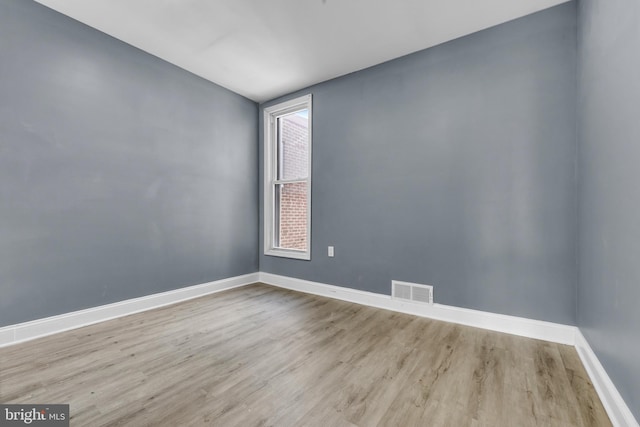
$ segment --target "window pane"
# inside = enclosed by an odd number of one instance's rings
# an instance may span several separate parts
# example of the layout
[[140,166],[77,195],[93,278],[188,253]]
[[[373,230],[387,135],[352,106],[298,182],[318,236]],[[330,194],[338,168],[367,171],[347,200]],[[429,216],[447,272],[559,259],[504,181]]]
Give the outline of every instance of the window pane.
[[308,174],[308,160],[309,140],[308,117],[308,110],[306,109],[288,115],[279,117],[278,120],[278,142],[277,146],[278,180],[301,179],[307,178]]
[[275,221],[274,246],[282,249],[307,250],[307,182],[298,182],[296,183],[276,184],[274,189],[275,201]]

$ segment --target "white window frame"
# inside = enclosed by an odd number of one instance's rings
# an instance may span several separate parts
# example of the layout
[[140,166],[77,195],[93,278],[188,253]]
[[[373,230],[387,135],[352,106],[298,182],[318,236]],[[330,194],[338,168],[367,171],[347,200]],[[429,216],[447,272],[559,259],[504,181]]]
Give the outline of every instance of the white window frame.
[[[264,216],[264,255],[306,260],[311,260],[311,178],[312,172],[311,168],[312,162],[312,96],[308,94],[291,100],[274,105],[264,109],[264,190],[263,194],[264,204],[263,208]],[[276,206],[275,199],[275,189],[276,185],[303,181],[307,183],[307,222],[306,237],[307,251],[274,247],[275,235],[275,210]],[[308,149],[308,173],[306,179],[284,180],[277,180],[277,166],[278,162],[277,155],[277,118],[304,109],[308,109],[308,130],[309,134]]]

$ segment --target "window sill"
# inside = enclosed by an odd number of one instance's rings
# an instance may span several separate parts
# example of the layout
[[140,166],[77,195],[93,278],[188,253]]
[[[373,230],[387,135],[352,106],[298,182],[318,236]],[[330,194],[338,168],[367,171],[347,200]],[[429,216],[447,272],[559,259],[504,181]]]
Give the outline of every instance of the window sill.
[[291,250],[281,249],[268,249],[270,250],[265,250],[264,255],[269,256],[273,256],[293,259],[304,260],[311,260],[310,252],[302,251]]

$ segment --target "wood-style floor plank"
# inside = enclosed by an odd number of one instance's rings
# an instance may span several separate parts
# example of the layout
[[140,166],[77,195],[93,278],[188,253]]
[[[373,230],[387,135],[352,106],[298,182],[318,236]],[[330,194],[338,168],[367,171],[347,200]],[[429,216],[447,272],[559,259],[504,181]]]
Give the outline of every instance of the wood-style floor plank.
[[571,347],[411,316],[256,284],[0,349],[0,403],[70,403],[73,426],[344,426],[611,426],[606,413],[576,353]]

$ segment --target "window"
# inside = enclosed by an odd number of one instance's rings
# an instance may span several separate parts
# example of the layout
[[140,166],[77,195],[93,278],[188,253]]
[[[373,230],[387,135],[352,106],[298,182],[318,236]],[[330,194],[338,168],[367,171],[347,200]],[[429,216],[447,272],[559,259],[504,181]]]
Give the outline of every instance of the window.
[[269,107],[264,110],[264,236],[265,254],[269,255],[310,260],[311,214],[311,127],[312,119],[311,94]]

